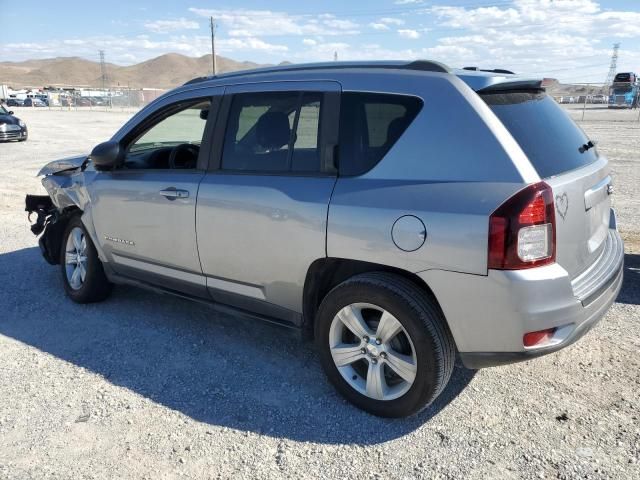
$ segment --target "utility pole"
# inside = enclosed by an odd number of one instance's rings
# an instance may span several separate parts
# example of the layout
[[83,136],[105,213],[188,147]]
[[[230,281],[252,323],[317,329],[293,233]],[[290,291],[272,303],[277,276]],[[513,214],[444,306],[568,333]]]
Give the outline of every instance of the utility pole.
[[338,52],[336,51],[334,51],[334,61],[338,61]]
[[212,72],[214,77],[217,73],[217,66],[215,48],[215,33],[217,26],[215,23],[214,19],[211,15],[210,19],[211,37],[212,64]]

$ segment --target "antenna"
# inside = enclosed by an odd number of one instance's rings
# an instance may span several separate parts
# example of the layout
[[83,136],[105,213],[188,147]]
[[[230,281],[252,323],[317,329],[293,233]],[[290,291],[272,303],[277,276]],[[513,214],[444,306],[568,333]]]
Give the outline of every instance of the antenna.
[[605,86],[608,86],[612,84],[616,74],[617,68],[618,52],[620,47],[620,43],[616,43],[613,45],[613,49],[609,71],[605,82]]

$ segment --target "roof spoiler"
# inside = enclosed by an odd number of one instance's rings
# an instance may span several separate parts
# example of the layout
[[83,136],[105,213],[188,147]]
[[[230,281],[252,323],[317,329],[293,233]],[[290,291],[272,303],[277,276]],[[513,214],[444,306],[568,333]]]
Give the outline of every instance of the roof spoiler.
[[478,67],[471,67],[467,66],[469,67],[463,67],[463,70],[474,71],[488,72],[490,73],[507,74],[514,75],[516,74],[512,71],[504,69],[482,69]]
[[543,80],[539,79],[520,79],[510,81],[498,82],[478,90],[477,93],[483,93],[514,90],[544,90]]

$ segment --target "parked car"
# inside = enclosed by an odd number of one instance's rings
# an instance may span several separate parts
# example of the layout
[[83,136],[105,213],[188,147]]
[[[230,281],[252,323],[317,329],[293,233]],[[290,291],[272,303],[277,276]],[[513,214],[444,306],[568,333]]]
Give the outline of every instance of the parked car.
[[592,97],[592,103],[597,104],[604,104],[608,103],[608,96],[603,94],[597,94]]
[[82,107],[87,107],[92,105],[92,103],[89,97],[76,97],[75,99],[74,97],[74,102],[75,106]]
[[40,99],[38,98],[25,98],[23,106],[28,107],[45,107],[48,105]]
[[92,105],[97,106],[103,106],[107,105],[107,103],[105,99],[101,97],[91,97],[90,100]]
[[457,353],[469,369],[513,363],[553,352],[578,340],[603,316],[617,296],[622,282],[623,246],[610,200],[612,185],[608,162],[556,102],[544,92],[540,80],[528,80],[500,71],[452,70],[434,61],[341,63],[283,66],[193,80],[153,101],[89,155],[50,163],[40,172],[50,197],[28,197],[26,209],[39,212],[36,234],[47,225],[39,243],[47,261],[60,265],[62,283],[69,298],[78,303],[97,302],[110,295],[113,283],[133,284],[209,303],[215,307],[295,327],[315,339],[325,375],[350,402],[376,415],[399,417],[418,412],[437,398],[449,381]]
[[6,105],[10,107],[13,106],[23,106],[24,104],[24,100],[16,98],[10,98],[8,99],[7,100]]
[[14,112],[6,109],[4,106],[0,105],[0,141],[7,141],[11,140],[26,141],[28,138],[28,132],[26,124],[20,119],[14,116]]

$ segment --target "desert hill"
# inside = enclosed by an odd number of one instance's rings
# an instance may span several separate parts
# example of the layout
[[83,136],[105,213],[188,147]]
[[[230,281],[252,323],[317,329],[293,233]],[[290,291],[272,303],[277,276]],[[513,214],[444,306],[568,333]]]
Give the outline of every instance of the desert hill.
[[[102,80],[99,62],[76,57],[57,57],[57,58],[38,60],[29,60],[21,62],[0,62],[0,84],[6,84],[16,88],[27,87],[40,87],[52,85],[63,86],[102,86]],[[109,86],[119,86],[168,88],[177,86],[193,78],[211,74],[211,54],[193,58],[173,52],[134,65],[123,66],[107,63],[106,69]],[[216,56],[218,73],[261,67],[262,65],[250,62],[240,62],[221,56]]]

